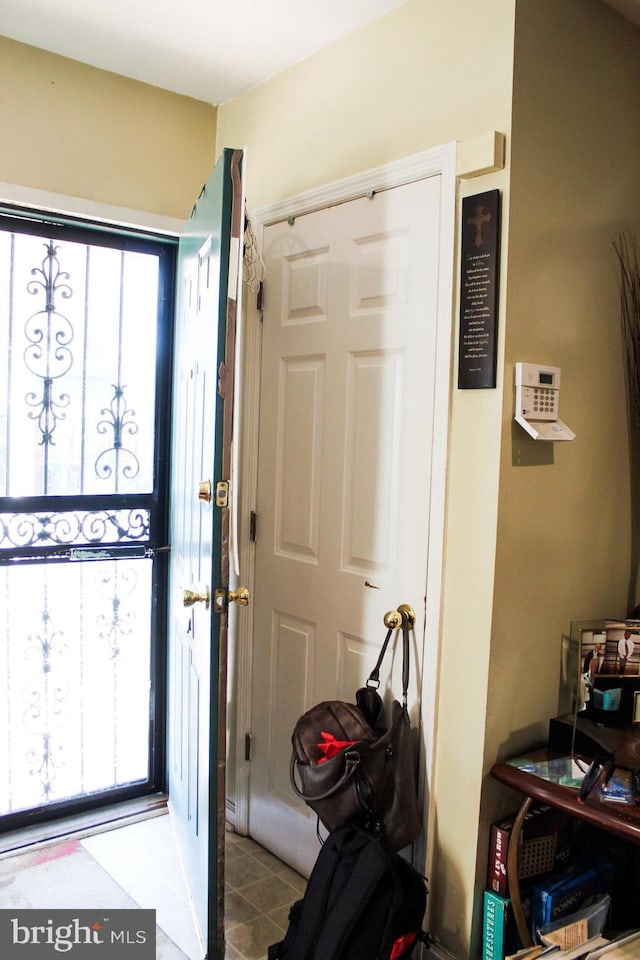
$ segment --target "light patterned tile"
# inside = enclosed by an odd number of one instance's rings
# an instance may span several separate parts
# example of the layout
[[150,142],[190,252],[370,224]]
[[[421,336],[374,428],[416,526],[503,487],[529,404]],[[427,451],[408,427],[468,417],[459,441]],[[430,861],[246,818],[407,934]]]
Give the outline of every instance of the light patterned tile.
[[268,911],[266,915],[278,925],[282,929],[283,935],[289,924],[289,914],[293,902],[289,904],[272,911]]
[[279,941],[282,937],[280,928],[266,916],[260,916],[245,924],[241,924],[232,928],[227,935],[228,942],[247,960],[264,960],[267,954],[268,947],[273,943]]
[[242,856],[226,864],[225,878],[226,884],[229,888],[236,889],[242,889],[249,884],[269,876],[270,872],[268,868],[259,863],[256,859],[250,856]]
[[288,866],[283,864],[282,869],[277,872],[277,876],[286,881],[291,887],[295,889],[300,897],[304,894],[308,882],[305,878]]
[[265,849],[259,849],[258,851],[253,853],[252,856],[261,863],[269,868],[271,872],[278,873],[288,868],[286,864],[277,857]]
[[260,853],[263,849],[262,847],[249,837],[242,836],[238,834],[226,832],[225,837],[226,844],[237,848],[241,850],[246,854],[255,853]]
[[242,889],[243,896],[263,913],[269,912],[283,906],[289,906],[297,897],[296,891],[277,875],[272,875],[266,878],[250,884]]
[[241,953],[238,952],[234,946],[227,941],[225,944],[225,956],[224,960],[245,960]]
[[260,912],[258,908],[247,900],[239,891],[233,890],[228,890],[225,895],[225,929],[228,930],[234,925],[248,921],[256,917]]
[[225,846],[225,863],[229,863],[229,862],[245,855],[244,851],[240,847],[239,845],[226,843]]

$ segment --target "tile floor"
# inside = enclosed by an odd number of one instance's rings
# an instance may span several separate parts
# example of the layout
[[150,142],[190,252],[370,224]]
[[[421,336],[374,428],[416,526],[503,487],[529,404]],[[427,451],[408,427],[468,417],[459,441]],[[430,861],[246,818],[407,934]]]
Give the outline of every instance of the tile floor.
[[[156,910],[158,934],[157,960],[201,960],[202,952],[196,932],[169,815],[163,813],[106,831],[0,858],[0,906],[65,907],[99,906],[101,897],[109,905],[134,906]],[[302,895],[307,881],[253,841],[228,830],[226,836],[226,960],[266,960],[268,945],[283,937],[291,904]],[[80,890],[87,901],[81,904],[78,899]]]
[[225,960],[263,960],[267,955],[267,947],[282,938],[286,929],[290,905],[302,896],[306,885],[306,880],[249,838],[241,837],[228,830],[226,837],[225,898],[225,928],[227,945]]

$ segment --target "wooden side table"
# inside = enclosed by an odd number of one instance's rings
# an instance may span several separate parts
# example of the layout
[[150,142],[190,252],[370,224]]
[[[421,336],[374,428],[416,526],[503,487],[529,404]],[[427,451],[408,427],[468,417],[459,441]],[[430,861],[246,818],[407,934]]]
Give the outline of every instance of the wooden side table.
[[578,802],[578,789],[539,775],[535,772],[560,759],[557,754],[547,749],[541,749],[510,761],[496,762],[491,769],[491,776],[525,796],[516,817],[510,836],[507,857],[507,874],[513,914],[520,939],[525,947],[533,944],[522,906],[518,870],[518,855],[520,836],[527,811],[534,801],[546,804],[622,839],[640,845],[640,806],[604,800],[596,789],[582,802]]

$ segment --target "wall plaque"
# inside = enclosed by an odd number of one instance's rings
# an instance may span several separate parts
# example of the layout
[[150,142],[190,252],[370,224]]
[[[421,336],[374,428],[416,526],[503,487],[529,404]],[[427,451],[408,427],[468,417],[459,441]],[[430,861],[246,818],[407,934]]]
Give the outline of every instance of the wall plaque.
[[462,389],[496,388],[497,319],[499,268],[500,193],[498,189],[462,199],[462,239],[458,387]]

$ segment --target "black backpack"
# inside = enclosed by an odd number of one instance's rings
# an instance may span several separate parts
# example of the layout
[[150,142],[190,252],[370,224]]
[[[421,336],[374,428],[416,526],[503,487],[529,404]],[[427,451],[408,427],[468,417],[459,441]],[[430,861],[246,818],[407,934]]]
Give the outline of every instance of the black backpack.
[[398,960],[409,957],[418,942],[429,943],[429,938],[421,928],[426,905],[427,889],[424,878],[398,854],[389,849],[381,838],[355,827],[346,826],[337,829],[328,836],[314,865],[303,899],[293,904],[289,916],[289,924],[284,940],[269,947],[268,960]]

